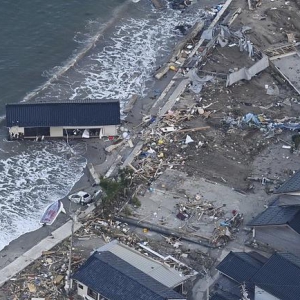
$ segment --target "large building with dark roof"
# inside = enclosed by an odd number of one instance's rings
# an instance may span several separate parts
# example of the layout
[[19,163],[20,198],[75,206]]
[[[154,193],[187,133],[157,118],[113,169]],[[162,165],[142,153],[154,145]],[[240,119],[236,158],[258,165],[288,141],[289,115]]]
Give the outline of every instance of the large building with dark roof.
[[87,138],[91,137],[112,136],[117,135],[117,128],[120,123],[120,105],[118,101],[90,100],[72,101],[38,102],[34,102],[11,104],[6,104],[6,125],[9,131],[9,137],[13,139],[25,138],[44,139],[42,138],[81,137]]
[[131,300],[135,299],[152,300],[182,300],[187,299],[181,293],[183,282],[187,280],[186,276],[165,264],[163,264],[143,255],[137,251],[115,241],[113,241],[94,252],[72,277],[73,287],[77,290],[77,294],[85,299],[92,300],[108,299],[111,300]]

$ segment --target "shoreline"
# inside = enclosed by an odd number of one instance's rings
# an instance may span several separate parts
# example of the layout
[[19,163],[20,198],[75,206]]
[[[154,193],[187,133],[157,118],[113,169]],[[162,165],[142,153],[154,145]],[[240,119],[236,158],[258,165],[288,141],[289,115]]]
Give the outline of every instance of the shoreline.
[[[24,234],[13,240],[0,251],[0,270],[12,262],[21,255],[23,254],[43,239],[51,235],[51,233],[65,224],[70,220],[70,202],[67,194],[64,198],[60,199],[63,203],[67,214],[60,213],[54,223],[50,226],[43,226],[33,231],[28,232]],[[95,150],[95,141],[91,140],[87,142],[87,153],[86,155],[87,163],[91,162],[91,163],[100,165],[105,164],[106,156],[105,158],[104,148],[98,147]],[[92,193],[98,188],[91,185],[90,181],[88,171],[86,166],[83,171],[84,173],[80,179],[75,184],[72,188],[69,194],[76,192],[80,190],[85,190]],[[71,213],[79,208],[83,208],[82,206],[72,203],[71,208]],[[99,154],[95,160],[95,151]],[[99,144],[99,140],[97,140],[97,144]]]
[[[12,241],[0,251],[0,269],[2,269],[30,249],[39,242],[49,236],[52,232],[65,224],[70,220],[70,216],[68,207],[69,203],[67,196],[61,199],[67,212],[67,215],[60,214],[52,225],[48,227],[40,227],[39,229],[24,234]],[[110,154],[105,153],[104,148],[105,141],[96,139],[87,141],[88,150],[85,156],[87,160],[87,164],[92,162],[98,174],[104,175],[105,173],[113,163],[118,155],[119,155],[120,149]],[[138,100],[135,104],[131,112],[126,115],[125,126],[129,128],[139,124],[142,118],[141,112],[145,113],[149,113],[157,99],[152,100],[148,96]],[[86,191],[95,189],[89,181],[89,177],[85,167],[84,174],[81,178],[73,187],[70,193],[83,189],[88,190]],[[153,91],[157,88],[163,91],[165,88],[171,81],[176,73],[168,72],[168,75],[161,80],[157,80],[153,79],[154,85]],[[213,3],[207,1],[204,3],[196,3],[199,9],[204,7],[207,5],[213,6]],[[127,147],[124,149],[124,157],[129,156],[133,149]],[[215,0],[216,4],[219,2]],[[3,123],[5,120],[1,120]],[[99,155],[96,158],[95,155]]]

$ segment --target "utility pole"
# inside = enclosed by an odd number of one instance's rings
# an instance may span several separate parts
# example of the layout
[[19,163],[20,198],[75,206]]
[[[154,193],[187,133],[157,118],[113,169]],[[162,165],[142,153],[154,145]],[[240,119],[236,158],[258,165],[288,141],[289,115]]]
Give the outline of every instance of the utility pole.
[[[65,289],[69,295],[71,288],[71,273],[72,255],[73,241],[74,231],[74,227],[75,223],[77,220],[77,210],[76,212],[72,212],[71,217],[72,222],[71,227],[71,237],[70,242],[69,257],[68,268],[67,272],[67,276],[65,285]],[[71,212],[71,205],[70,203],[69,212]]]
[[209,290],[210,284],[209,286],[210,280],[208,270],[206,270],[206,286],[207,284],[206,289],[206,299],[209,300],[210,296]]

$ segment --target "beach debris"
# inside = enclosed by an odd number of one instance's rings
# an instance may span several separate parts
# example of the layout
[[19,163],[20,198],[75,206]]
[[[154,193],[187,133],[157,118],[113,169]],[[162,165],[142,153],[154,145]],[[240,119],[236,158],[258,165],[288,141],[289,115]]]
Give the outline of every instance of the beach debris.
[[192,48],[194,48],[194,46],[200,39],[199,34],[204,26],[204,22],[198,22],[191,28],[190,28],[188,32],[182,39],[175,47],[171,56],[168,62],[158,69],[154,75],[156,79],[160,79],[170,70],[177,71],[178,67],[179,67],[183,66],[190,53]]
[[235,239],[235,234],[239,231],[239,227],[243,224],[243,220],[244,220],[243,214],[239,213],[235,210],[233,210],[232,213],[232,217],[224,220],[219,223],[220,225],[216,227],[215,227],[212,238],[211,239],[211,243],[218,247],[222,247],[226,246],[229,242],[231,240]]
[[99,176],[95,170],[95,169],[92,163],[88,163],[87,165],[87,169],[91,178],[92,184],[93,186],[98,185],[100,184],[100,180]]
[[253,65],[249,68],[243,67],[245,68],[238,69],[240,70],[231,73],[227,76],[226,87],[232,85],[237,82],[241,80],[251,80],[253,76],[254,76],[264,70],[269,66],[269,60],[267,56],[263,54],[263,57]]
[[59,200],[53,203],[49,204],[46,208],[40,220],[40,224],[44,226],[48,225],[52,225],[58,216],[60,212],[66,213],[65,208],[64,210],[63,203]]

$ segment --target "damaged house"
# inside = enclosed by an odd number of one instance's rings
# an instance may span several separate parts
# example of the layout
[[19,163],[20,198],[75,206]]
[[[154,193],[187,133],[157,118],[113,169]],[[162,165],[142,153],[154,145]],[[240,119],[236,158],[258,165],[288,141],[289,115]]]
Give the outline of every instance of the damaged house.
[[11,104],[6,104],[6,125],[8,129],[10,139],[30,139],[59,138],[79,137],[84,138],[108,136],[113,136],[117,135],[117,129],[120,122],[120,105],[119,101],[92,100],[82,100],[84,101],[50,102],[34,102]]
[[187,298],[181,294],[183,283],[189,278],[174,268],[150,258],[131,248],[116,241],[113,241],[94,252],[72,277],[72,282],[77,294],[88,300],[101,300],[105,299],[116,300],[130,300],[135,299],[154,300],[165,300],[178,299],[183,300]]

